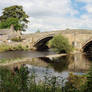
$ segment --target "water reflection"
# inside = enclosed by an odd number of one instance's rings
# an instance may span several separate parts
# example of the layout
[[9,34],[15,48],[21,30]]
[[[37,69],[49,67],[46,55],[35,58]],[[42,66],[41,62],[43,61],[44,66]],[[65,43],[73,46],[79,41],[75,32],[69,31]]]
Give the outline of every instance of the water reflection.
[[81,72],[86,71],[88,71],[89,67],[90,67],[91,63],[85,56],[86,55],[80,54],[74,54],[72,57],[71,62],[68,67],[70,70],[76,71],[80,72],[79,71]]
[[54,70],[60,72],[61,72],[67,69],[69,64],[69,57],[67,56],[63,56],[61,57],[51,58],[41,57],[40,59],[47,63],[52,67],[53,67]]
[[[51,58],[53,57],[48,58],[44,56],[49,55],[56,54],[53,52],[48,51],[50,52],[45,52],[29,51],[14,51],[12,52],[6,52],[0,53],[0,59],[10,59],[23,58],[26,60],[22,60],[23,62],[14,63],[14,67],[15,65],[18,66],[16,65],[21,66],[23,64],[27,64],[37,66],[44,67],[49,66],[53,69],[55,70],[53,71],[61,72],[66,70],[68,71],[79,72],[83,72],[88,70],[91,64],[90,60],[92,60],[92,56],[89,55],[85,56],[82,54],[76,54],[67,56],[57,57],[55,57]],[[13,67],[13,63],[12,65],[9,66],[12,67]]]
[[41,51],[8,51],[6,52],[1,52],[0,55],[0,59],[6,58],[4,59],[10,59],[23,58],[32,58],[41,57],[45,57],[47,55],[57,54],[55,52],[49,51],[39,52]]
[[54,73],[56,72],[60,73],[65,71],[72,72],[84,72],[88,71],[89,67],[90,67],[91,63],[84,55],[80,54],[73,54],[75,55],[66,56],[49,58],[45,57],[33,58],[30,57],[30,59],[28,56],[22,60],[19,60],[22,62],[11,63],[13,64],[7,65],[6,66],[12,69],[16,66],[21,67],[21,65],[25,64],[26,66],[26,64],[29,65],[33,65],[33,68],[35,66],[39,68],[40,67],[44,68],[48,67],[49,69],[53,69]]
[[65,70],[75,72],[84,72],[88,70],[90,66],[91,63],[84,55],[80,54],[76,54],[74,55],[59,57],[55,58],[54,56],[54,58],[50,58],[42,57],[40,59],[47,63],[56,71],[61,72]]
[[92,52],[90,53],[86,53],[85,56],[88,60],[92,62]]
[[[25,66],[27,66],[30,72],[31,72],[33,68],[35,72],[37,75],[39,79],[40,77],[43,78],[42,76],[44,76],[47,71],[48,75],[55,76],[59,76],[65,78],[67,78],[69,73],[69,72],[73,72],[77,74],[82,74],[88,71],[89,68],[91,64],[90,59],[86,58],[83,54],[76,54],[67,56],[57,57],[55,57],[51,58],[53,57],[48,58],[44,56],[54,54],[56,53],[50,52],[31,52],[27,51],[29,52],[22,51],[18,52],[17,51],[13,52],[8,52],[0,53],[0,59],[6,58],[7,59],[12,58],[10,59],[16,58],[14,59],[18,58],[22,58],[24,59],[20,61],[22,62],[11,63],[13,64],[6,65],[4,66],[10,69],[12,69],[17,66],[18,66],[19,69],[21,66],[21,65],[25,64]],[[48,68],[48,72],[47,70]]]

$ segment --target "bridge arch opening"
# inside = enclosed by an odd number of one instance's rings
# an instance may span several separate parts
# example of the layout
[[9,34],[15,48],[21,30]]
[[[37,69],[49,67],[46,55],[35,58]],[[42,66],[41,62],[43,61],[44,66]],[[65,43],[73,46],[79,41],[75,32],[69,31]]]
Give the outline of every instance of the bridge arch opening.
[[40,51],[47,50],[50,48],[47,46],[47,42],[53,38],[53,36],[48,36],[46,37],[45,37],[37,41],[34,45],[35,48],[36,46],[36,49]]
[[88,42],[83,46],[83,52],[88,53],[86,54],[91,53],[92,53],[92,40]]

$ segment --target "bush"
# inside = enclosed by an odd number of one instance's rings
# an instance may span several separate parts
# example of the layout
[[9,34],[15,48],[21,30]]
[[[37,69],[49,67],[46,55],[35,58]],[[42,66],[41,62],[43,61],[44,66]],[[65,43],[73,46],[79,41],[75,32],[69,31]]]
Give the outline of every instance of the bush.
[[24,50],[24,51],[29,49],[28,46],[23,46],[20,44],[18,45],[14,47],[13,46],[13,50]]
[[24,46],[20,44],[19,44],[15,46],[10,45],[6,44],[1,44],[0,47],[0,52],[9,51],[22,50],[29,50],[29,47],[28,46]]
[[[88,92],[92,92],[92,84],[91,84],[92,82],[90,82],[90,84],[88,86],[89,89],[85,90],[87,91],[84,91],[85,88],[84,83],[85,85],[87,78],[86,80],[86,76],[82,75],[75,75],[71,73],[70,74],[68,78],[68,81],[65,83],[63,79],[62,81],[62,78],[58,76],[57,77],[48,75],[47,71],[45,77],[44,75],[44,79],[43,81],[39,81],[39,79],[37,83],[36,78],[37,77],[34,71],[33,70],[33,69],[29,71],[31,72],[29,77],[29,72],[27,67],[22,66],[21,68],[20,66],[20,70],[18,67],[16,67],[11,71],[7,69],[1,68],[0,69],[0,92]],[[65,84],[64,86],[63,85],[58,83],[59,82],[61,82]],[[92,81],[91,79],[90,81]]]
[[46,75],[44,78],[44,82],[40,83],[37,84],[35,78],[36,77],[35,73],[32,72],[30,76],[29,75],[28,69],[27,68],[22,66],[19,70],[16,66],[14,69],[13,71],[12,69],[12,73],[10,70],[6,69],[1,69],[0,67],[0,92],[63,92],[60,90],[62,90],[61,86],[58,84],[57,83],[57,78],[53,76],[52,78],[48,78]]
[[67,89],[67,92],[84,92],[83,89],[84,91],[84,86],[87,80],[86,76],[84,75],[75,75],[72,73],[70,73],[68,78],[66,79],[69,81],[66,82],[65,89]]
[[12,47],[10,45],[4,44],[0,44],[0,52],[7,51],[9,51]]
[[73,47],[69,44],[68,39],[62,36],[62,35],[58,35],[56,36],[51,40],[50,40],[48,44],[49,44],[50,47],[54,49],[54,51],[56,51],[58,53],[70,53],[73,49]]
[[89,70],[89,71],[87,75],[87,81],[85,85],[85,91],[83,92],[92,92],[92,66]]
[[13,38],[10,40],[17,42],[21,42],[23,39],[22,40],[21,36]]
[[7,69],[2,69],[4,68],[1,69],[0,67],[0,92],[28,92],[27,79],[28,81],[28,72],[26,68],[22,67],[21,69],[17,69],[16,67],[16,70],[12,72],[11,71]]

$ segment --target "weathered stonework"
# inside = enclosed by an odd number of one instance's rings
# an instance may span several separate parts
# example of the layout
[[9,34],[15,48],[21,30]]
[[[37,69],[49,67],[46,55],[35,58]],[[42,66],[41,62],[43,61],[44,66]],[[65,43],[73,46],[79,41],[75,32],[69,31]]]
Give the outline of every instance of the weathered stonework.
[[75,29],[71,29],[73,30],[67,29],[69,30],[62,30],[56,31],[46,32],[38,33],[23,35],[23,36],[26,40],[29,44],[30,43],[31,48],[33,48],[35,44],[36,44],[41,40],[45,38],[50,36],[54,36],[60,34],[61,34],[67,38],[68,38],[68,39],[70,43],[70,44],[75,45],[73,46],[77,49],[76,50],[82,51],[84,46],[90,41],[92,40],[92,30],[81,30],[77,29],[79,30]]
[[15,31],[13,25],[11,25],[10,29],[0,29],[0,41],[3,42],[8,42],[6,41],[10,40],[15,37],[20,36],[21,36],[19,31]]
[[[20,31],[18,31],[16,32],[13,28],[13,27],[12,25],[10,29],[5,29],[1,30],[0,28],[0,41],[5,42],[9,44],[16,45],[16,44],[20,44],[25,45],[32,49],[35,49],[34,45],[35,47],[35,43],[36,44],[41,40],[48,37],[53,36],[60,34],[61,34],[67,38],[69,40],[70,44],[75,45],[73,46],[77,49],[75,50],[82,51],[84,46],[89,42],[92,41],[92,30],[73,29],[61,30],[46,32],[37,33],[31,34],[23,34],[21,35]],[[24,39],[22,42],[10,42],[7,40],[9,40],[14,37],[17,37],[20,36]]]

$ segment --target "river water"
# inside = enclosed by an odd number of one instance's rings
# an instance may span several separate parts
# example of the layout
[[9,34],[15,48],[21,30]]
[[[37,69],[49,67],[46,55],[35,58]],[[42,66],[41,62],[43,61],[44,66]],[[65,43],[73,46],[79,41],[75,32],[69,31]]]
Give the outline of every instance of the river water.
[[44,77],[46,73],[47,74],[51,76],[59,76],[63,78],[67,78],[70,72],[74,72],[73,73],[81,75],[81,74],[85,74],[88,70],[91,64],[91,62],[85,55],[81,54],[68,55],[59,57],[45,57],[48,55],[54,55],[57,53],[49,51],[44,52],[32,51],[8,51],[10,52],[6,52],[0,53],[0,58],[1,62],[4,58],[4,60],[9,60],[11,59],[12,61],[17,59],[15,58],[19,58],[21,60],[18,62],[6,65],[4,66],[9,68],[11,69],[16,66],[21,67],[21,65],[25,64],[25,66],[27,66],[30,73],[31,73],[33,70],[38,77],[36,78],[38,79],[43,79],[43,75]]

